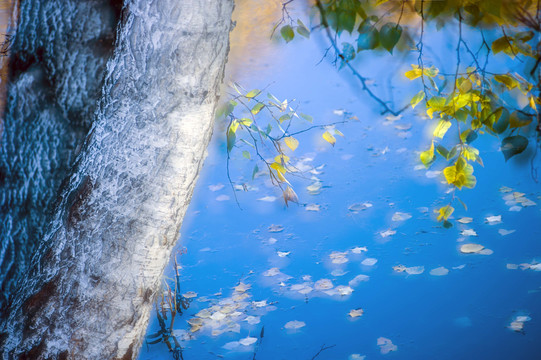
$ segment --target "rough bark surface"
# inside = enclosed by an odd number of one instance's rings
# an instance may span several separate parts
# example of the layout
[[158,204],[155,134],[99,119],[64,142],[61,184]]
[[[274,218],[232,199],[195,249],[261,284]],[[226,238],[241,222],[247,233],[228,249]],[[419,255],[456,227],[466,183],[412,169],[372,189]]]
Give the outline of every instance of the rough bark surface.
[[20,287],[0,335],[0,346],[4,358],[29,358],[126,359],[136,357],[146,328],[154,295],[159,288],[162,274],[175,242],[211,137],[214,111],[227,54],[233,4],[231,0],[133,0],[127,2],[114,56],[109,63],[101,102],[87,140],[58,203],[53,219],[46,231],[35,260],[36,266]]
[[48,214],[62,181],[67,175],[88,130],[99,98],[105,72],[106,63],[113,54],[114,36],[118,15],[109,0],[26,0],[21,3],[18,30],[11,48],[12,57],[10,66],[11,80],[3,131],[0,138],[0,319],[4,313],[21,276],[25,276],[30,261],[42,237]]

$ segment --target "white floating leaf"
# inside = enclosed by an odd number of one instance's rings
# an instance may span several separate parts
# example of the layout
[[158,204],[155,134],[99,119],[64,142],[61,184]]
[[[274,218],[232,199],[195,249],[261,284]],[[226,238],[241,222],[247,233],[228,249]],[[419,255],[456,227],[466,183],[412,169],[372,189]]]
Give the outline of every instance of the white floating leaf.
[[378,260],[374,258],[366,258],[360,263],[363,265],[368,266],[372,266],[376,264]]
[[320,205],[316,204],[308,204],[310,205],[306,205],[305,210],[308,211],[312,211],[316,212],[320,211]]
[[276,201],[277,197],[273,196],[266,196],[264,197],[256,199],[259,201],[268,202],[272,202]]
[[368,202],[363,202],[365,203],[357,203],[353,204],[348,207],[348,210],[354,212],[362,211],[372,207],[374,205]]
[[509,230],[503,229],[499,229],[498,232],[500,235],[505,236],[513,233],[517,230]]
[[364,314],[364,310],[360,308],[356,309],[352,309],[348,314],[350,317],[354,318],[362,316]]
[[457,220],[457,221],[463,224],[471,223],[473,220],[473,218],[469,217],[463,217]]
[[277,275],[281,273],[279,269],[275,267],[263,272],[263,276],[270,277],[276,276]]
[[284,229],[284,227],[280,225],[276,225],[272,224],[274,225],[269,226],[268,231],[271,232],[282,232]]
[[332,275],[336,277],[343,276],[349,272],[347,271],[342,270],[344,269],[336,269],[332,271],[331,274]]
[[306,323],[302,321],[293,320],[286,323],[284,327],[287,329],[294,330],[301,328],[307,325],[306,324]]
[[477,244],[471,243],[467,243],[469,244],[463,244],[460,248],[460,250],[461,252],[466,254],[477,253],[485,248],[484,247],[484,246]]
[[465,229],[461,231],[461,235],[464,236],[478,236],[476,232],[474,231],[476,230],[470,229]]
[[381,237],[383,238],[391,236],[397,233],[396,232],[396,231],[389,229],[383,232],[380,232]]
[[209,190],[213,192],[218,191],[224,188],[224,185],[220,183],[219,183],[215,185],[210,185],[208,186]]
[[257,338],[247,336],[249,337],[244,338],[239,340],[239,343],[244,346],[249,346],[256,342],[257,340]]
[[277,254],[278,256],[283,258],[289,255],[290,253],[291,252],[287,252],[277,251]]
[[501,222],[501,215],[496,215],[498,216],[489,216],[485,218],[485,222],[491,225],[497,224]]
[[395,212],[392,217],[392,221],[404,221],[409,219],[412,217],[410,213]]
[[380,351],[382,355],[388,354],[388,353],[393,351],[397,351],[397,346],[393,344],[391,340],[387,338],[381,337],[377,339],[377,345],[380,346]]
[[364,252],[368,251],[366,247],[356,247],[352,249],[351,248],[351,252],[355,254],[361,254],[364,250]]
[[443,267],[439,267],[434,269],[433,268],[430,272],[430,275],[437,276],[444,276],[448,274],[449,272],[449,270],[447,268]]
[[344,296],[350,295],[354,290],[349,286],[345,286],[341,285],[336,287],[336,291],[337,291],[339,295]]
[[412,275],[418,275],[423,273],[424,271],[424,266],[415,266],[413,267],[409,267],[405,270],[407,274]]
[[327,279],[321,279],[315,282],[314,287],[317,290],[321,291],[322,290],[327,290],[333,288],[334,286],[331,280]]
[[240,346],[240,343],[237,341],[231,341],[233,342],[229,342],[224,345],[223,348],[227,350],[231,350],[235,349]]
[[261,320],[260,317],[256,316],[248,316],[243,320],[246,321],[248,324],[253,325],[260,323]]
[[361,274],[362,275],[358,275],[350,281],[349,282],[348,284],[353,287],[359,286],[358,285],[362,282],[370,281],[369,280],[370,276]]

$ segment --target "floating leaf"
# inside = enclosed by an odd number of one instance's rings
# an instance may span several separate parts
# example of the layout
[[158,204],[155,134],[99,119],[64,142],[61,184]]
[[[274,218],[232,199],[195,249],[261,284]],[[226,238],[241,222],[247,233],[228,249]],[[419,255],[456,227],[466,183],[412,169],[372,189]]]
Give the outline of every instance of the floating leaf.
[[439,267],[434,269],[433,268],[430,272],[430,275],[437,276],[444,276],[448,274],[449,272],[449,270],[447,268],[443,267]]
[[357,308],[359,309],[352,309],[348,314],[350,317],[355,318],[360,317],[364,314],[364,310],[361,308]]
[[299,329],[307,325],[306,324],[306,323],[302,321],[294,320],[286,323],[284,327],[287,329],[294,330]]
[[452,206],[448,205],[447,206],[441,207],[438,211],[439,214],[437,218],[438,221],[444,220],[448,220],[448,219],[452,214],[454,212],[454,208]]
[[245,150],[242,152],[243,157],[245,157],[247,159],[251,159],[251,156],[249,152]]
[[460,249],[461,252],[466,254],[477,253],[484,249],[484,246],[477,244],[472,243],[468,243],[461,246]]

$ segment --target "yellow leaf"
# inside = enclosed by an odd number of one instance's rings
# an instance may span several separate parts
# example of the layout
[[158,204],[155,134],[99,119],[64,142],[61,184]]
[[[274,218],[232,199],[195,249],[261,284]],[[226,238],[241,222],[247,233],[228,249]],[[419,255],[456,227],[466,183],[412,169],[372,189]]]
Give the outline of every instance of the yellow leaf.
[[529,104],[532,109],[537,112],[537,109],[535,103],[535,99],[533,95],[530,95],[529,100]]
[[434,142],[432,142],[431,145],[430,149],[425,151],[420,154],[420,159],[427,169],[428,168],[429,168],[432,163],[435,159],[434,148]]
[[284,165],[288,163],[290,159],[288,156],[281,154],[279,155],[278,155],[274,158],[275,162],[279,164]]
[[323,139],[324,139],[332,145],[333,145],[333,147],[336,142],[336,138],[331,134],[327,131],[322,135]]
[[242,118],[237,120],[239,123],[240,124],[246,126],[250,126],[252,123],[253,122],[252,119],[246,118]]
[[440,120],[436,128],[433,133],[433,136],[436,137],[443,138],[445,134],[451,126],[451,122],[446,120]]
[[334,129],[334,133],[337,135],[344,137],[344,134],[338,130],[336,129]]
[[448,205],[447,206],[441,207],[438,211],[439,214],[437,220],[440,221],[443,219],[443,220],[447,220],[452,213],[454,212],[454,208],[452,206]]
[[275,162],[271,164],[270,167],[280,173],[279,175],[283,174],[287,172],[287,170],[284,166],[277,162]]
[[293,137],[289,136],[291,137],[285,137],[284,140],[285,144],[293,151],[295,151],[299,144],[299,141]]
[[409,80],[413,80],[420,77],[422,74],[422,70],[418,68],[414,68],[414,69],[408,71],[404,74]]

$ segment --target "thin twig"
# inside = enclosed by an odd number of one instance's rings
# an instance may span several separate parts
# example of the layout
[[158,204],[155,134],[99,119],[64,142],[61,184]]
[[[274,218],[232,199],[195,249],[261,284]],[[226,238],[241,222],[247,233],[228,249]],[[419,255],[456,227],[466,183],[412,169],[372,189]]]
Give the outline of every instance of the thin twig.
[[336,346],[336,344],[334,344],[330,346],[325,346],[325,344],[323,344],[320,349],[311,359],[312,360],[316,359],[323,351],[330,349]]
[[409,106],[407,106],[397,111],[392,109],[380,98],[372,92],[366,83],[368,79],[361,75],[349,62],[345,60],[345,57],[339,49],[331,31],[325,15],[325,10],[320,0],[316,0],[316,6],[320,12],[321,18],[321,23],[325,30],[327,36],[338,57],[340,57],[356,78],[360,81],[362,85],[362,89],[368,93],[368,95],[381,105],[385,109],[381,114],[389,113],[393,115],[393,116],[397,116]]

